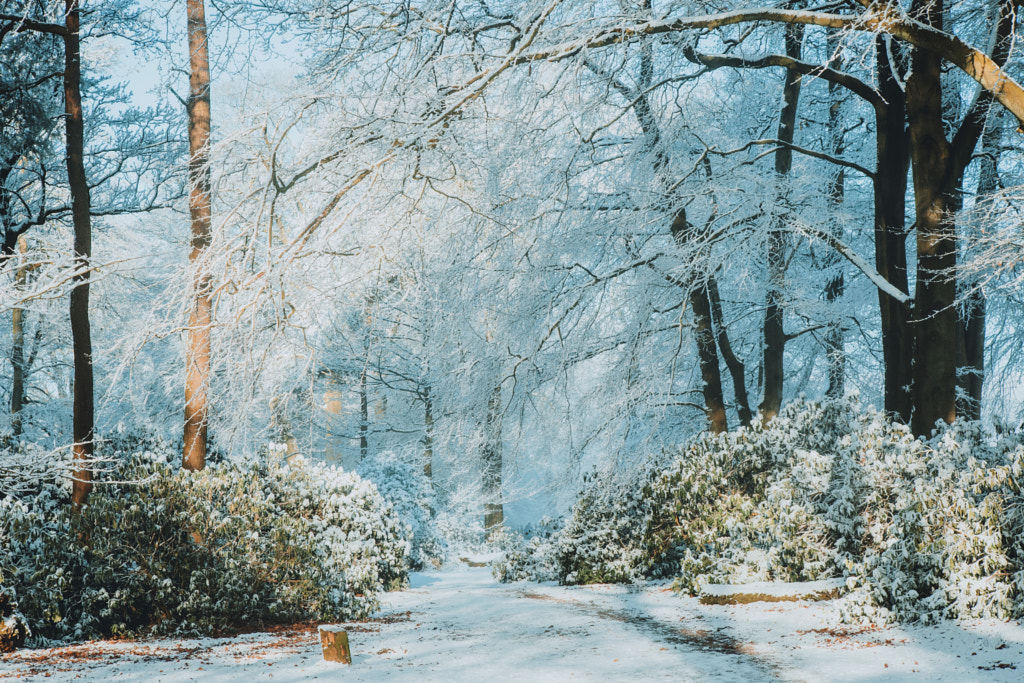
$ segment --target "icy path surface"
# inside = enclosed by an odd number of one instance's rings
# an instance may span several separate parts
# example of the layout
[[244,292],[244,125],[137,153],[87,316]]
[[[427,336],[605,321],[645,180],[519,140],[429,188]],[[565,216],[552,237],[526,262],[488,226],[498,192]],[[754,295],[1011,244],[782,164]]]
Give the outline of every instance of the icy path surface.
[[414,575],[411,590],[387,595],[383,610],[371,621],[347,624],[354,660],[351,666],[323,662],[316,631],[248,635],[225,639],[92,643],[50,650],[24,651],[0,657],[0,679],[63,681],[308,681],[600,681],[907,681],[1016,681],[1024,679],[1024,629],[1014,623],[945,624],[938,627],[867,628],[838,624],[829,603],[757,603],[735,606],[706,606],[656,585],[640,589],[618,586],[568,588],[533,584],[497,585],[485,567]]

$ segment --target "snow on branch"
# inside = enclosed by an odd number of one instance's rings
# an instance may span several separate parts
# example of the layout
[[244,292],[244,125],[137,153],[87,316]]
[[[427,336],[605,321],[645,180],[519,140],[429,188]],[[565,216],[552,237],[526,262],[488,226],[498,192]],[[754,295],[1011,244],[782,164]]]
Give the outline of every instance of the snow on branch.
[[806,10],[787,10],[767,8],[756,8],[713,14],[643,22],[628,26],[607,27],[591,35],[543,50],[523,54],[514,60],[516,64],[537,61],[559,61],[574,57],[584,51],[633,41],[639,37],[695,30],[711,30],[733,25],[761,22],[809,25],[848,30],[887,34],[915,46],[935,53],[961,69],[1012,113],[1024,128],[1024,89],[1005,72],[991,57],[968,45],[959,38],[926,25],[907,16],[898,5],[872,1],[861,15],[842,15]]
[[821,240],[830,246],[857,268],[879,289],[903,305],[909,304],[910,296],[891,284],[866,261],[858,255],[847,245],[834,235],[826,231],[820,230],[810,226],[801,226],[800,231],[807,233],[816,238]]

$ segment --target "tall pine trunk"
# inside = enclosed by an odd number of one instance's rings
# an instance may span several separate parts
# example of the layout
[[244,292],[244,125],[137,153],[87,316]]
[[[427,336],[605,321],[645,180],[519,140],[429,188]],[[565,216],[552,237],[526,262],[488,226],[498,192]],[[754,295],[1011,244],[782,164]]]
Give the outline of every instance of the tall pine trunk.
[[208,434],[211,339],[211,280],[204,258],[211,241],[211,187],[209,161],[211,124],[210,97],[210,75],[204,0],[186,0],[190,74],[190,90],[187,104],[189,148],[189,205],[192,231],[190,261],[193,272],[193,299],[186,344],[186,368],[183,467],[192,471],[205,468]]

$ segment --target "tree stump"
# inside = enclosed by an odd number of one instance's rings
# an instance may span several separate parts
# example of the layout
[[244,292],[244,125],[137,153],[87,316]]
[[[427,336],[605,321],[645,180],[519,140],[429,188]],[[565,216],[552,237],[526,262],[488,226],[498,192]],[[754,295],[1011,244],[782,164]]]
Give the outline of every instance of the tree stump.
[[351,664],[351,655],[347,632],[341,626],[328,626],[320,625],[319,630],[323,652],[324,661],[339,662],[347,665]]

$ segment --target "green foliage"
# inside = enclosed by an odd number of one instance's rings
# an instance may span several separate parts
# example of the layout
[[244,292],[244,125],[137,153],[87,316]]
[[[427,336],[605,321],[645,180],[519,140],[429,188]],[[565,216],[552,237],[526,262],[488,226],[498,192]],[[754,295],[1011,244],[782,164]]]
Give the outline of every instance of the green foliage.
[[408,531],[370,483],[333,467],[295,460],[289,465],[278,452],[244,465],[226,463],[200,472],[188,472],[172,466],[179,454],[162,444],[146,444],[153,449],[130,454],[101,475],[88,504],[79,515],[70,510],[64,489],[48,484],[36,496],[0,500],[0,577],[17,591],[20,607],[37,637],[60,639],[151,633],[207,634],[243,625],[311,619],[339,620],[364,617],[377,607],[377,593],[405,583]]
[[[535,553],[555,552],[558,564],[548,577],[564,583],[617,582],[672,575],[678,589],[696,594],[701,584],[758,581],[800,581],[845,576],[851,591],[841,607],[847,617],[902,621],[987,616],[1018,619],[1024,612],[1024,504],[1019,484],[1024,470],[1024,448],[1020,434],[997,433],[972,422],[943,428],[929,441],[914,439],[907,428],[854,401],[814,403],[797,400],[770,422],[722,435],[701,435],[682,448],[667,467],[653,467],[629,481],[597,481],[581,496],[565,528]],[[513,555],[502,577],[536,576],[525,556]]]

